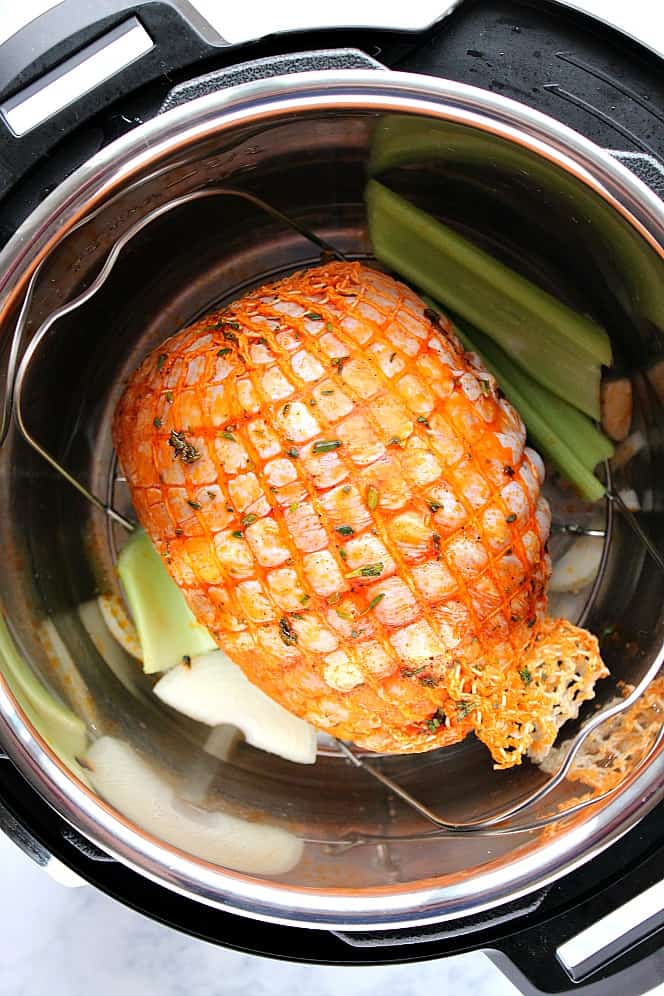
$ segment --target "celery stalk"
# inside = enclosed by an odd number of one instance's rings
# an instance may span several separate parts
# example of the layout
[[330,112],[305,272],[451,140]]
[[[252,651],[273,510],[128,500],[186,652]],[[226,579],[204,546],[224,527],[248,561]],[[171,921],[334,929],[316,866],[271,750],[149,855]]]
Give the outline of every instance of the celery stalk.
[[[612,457],[614,452],[613,444],[591,420],[568,403],[544,388],[513,363],[504,351],[487,337],[458,317],[450,315],[458,335],[465,347],[476,351],[482,356],[488,369],[498,378],[508,377],[527,394],[540,412],[544,414],[548,423],[555,428],[564,427],[565,438],[573,447],[576,454],[587,469],[592,470],[601,462]],[[433,308],[439,310],[438,305],[432,301]],[[500,376],[493,367],[501,370]]]
[[84,722],[59,700],[37,677],[17,647],[4,620],[0,616],[0,671],[9,688],[30,721],[62,760],[70,767],[80,771],[75,761],[76,757],[85,753],[87,746],[87,734]]
[[141,530],[131,537],[120,553],[118,560],[118,571],[132,617],[137,629],[143,653],[143,670],[148,674],[167,670],[179,664],[185,656],[191,657],[216,649],[216,643],[205,628],[196,621],[181,591],[169,574],[163,562],[146,533]]
[[497,341],[535,380],[591,417],[599,418],[600,364],[611,363],[610,342],[604,330],[585,317],[580,315],[470,243],[449,228],[376,181],[372,179],[367,186],[366,197],[370,236],[376,257]]
[[457,320],[455,329],[464,347],[479,354],[488,369],[496,378],[506,397],[520,414],[535,445],[575,487],[584,499],[593,502],[604,496],[605,486],[592,474],[592,469],[601,460],[608,458],[613,451],[612,445],[588,418],[544,388],[516,366],[499,346],[477,330]]
[[[563,170],[544,156],[538,155],[518,144],[459,123],[418,114],[395,113],[382,115],[377,122],[373,135],[368,171],[370,176],[377,176],[388,169],[407,167],[471,173],[478,165],[489,178],[527,175],[528,184],[542,191],[543,202],[549,205],[545,210],[562,210],[567,226],[580,234],[573,251],[592,254],[597,270],[610,280],[609,274],[619,273],[624,286],[620,294],[625,302],[638,302],[638,313],[649,320],[656,328],[664,328],[664,296],[662,292],[661,259],[636,228],[628,224],[615,208],[578,177]],[[570,212],[576,216],[575,223],[570,224]],[[610,258],[610,265],[606,268],[601,261]]]

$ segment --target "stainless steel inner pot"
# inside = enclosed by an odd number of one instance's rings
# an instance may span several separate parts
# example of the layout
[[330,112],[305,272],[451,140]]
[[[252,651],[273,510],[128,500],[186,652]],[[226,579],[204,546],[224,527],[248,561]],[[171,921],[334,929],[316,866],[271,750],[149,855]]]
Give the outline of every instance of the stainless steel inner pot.
[[[113,561],[121,534],[27,446],[13,426],[0,456],[1,602],[5,626],[0,631],[0,741],[32,786],[79,830],[120,860],[172,889],[227,910],[284,923],[364,929],[450,919],[504,903],[572,869],[615,841],[661,798],[664,761],[660,751],[641,775],[628,781],[617,797],[544,830],[491,836],[443,835],[324,744],[315,767],[298,766],[240,744],[229,754],[201,727],[159,704],[137,663],[94,628],[95,595],[117,589]],[[91,282],[116,240],[142,215],[175,197],[211,184],[251,191],[353,257],[370,254],[362,196],[376,128],[406,129],[415,117],[429,121],[435,151],[393,168],[390,181],[398,189],[609,329],[617,356],[634,378],[637,412],[634,420],[646,443],[636,457],[616,473],[615,487],[635,490],[651,537],[664,542],[663,411],[645,373],[664,353],[664,204],[611,156],[549,118],[487,92],[435,79],[377,71],[305,73],[244,85],[188,103],[139,127],[95,156],[49,196],[10,241],[0,260],[0,343],[3,369],[29,276],[46,256],[29,312],[28,337],[51,312]],[[111,416],[126,378],[149,349],[212,306],[268,279],[320,259],[314,245],[243,200],[220,196],[191,202],[152,222],[123,250],[107,283],[85,306],[57,322],[33,362],[25,387],[25,416],[36,437],[88,488],[122,506],[126,499],[117,483],[110,436]],[[586,621],[595,632],[615,629],[603,651],[613,673],[584,717],[615,694],[617,680],[635,682],[662,652],[664,578],[617,515],[604,572]],[[455,747],[421,756],[382,758],[376,762],[415,795],[449,818],[477,818],[519,797],[546,777],[534,766],[494,773],[486,750],[471,739]],[[116,755],[102,791],[96,773],[79,762],[89,742],[114,737]],[[570,782],[528,816],[544,816],[580,790]]]

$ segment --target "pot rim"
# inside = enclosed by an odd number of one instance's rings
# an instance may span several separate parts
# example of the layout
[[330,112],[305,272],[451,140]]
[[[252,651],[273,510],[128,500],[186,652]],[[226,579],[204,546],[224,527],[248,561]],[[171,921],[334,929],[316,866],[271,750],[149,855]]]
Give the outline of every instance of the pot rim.
[[[377,70],[337,70],[301,73],[252,82],[200,98],[160,115],[111,143],[75,171],[25,220],[0,255],[0,327],[35,269],[78,220],[166,154],[242,124],[266,122],[287,112],[350,110],[416,114],[469,125],[527,148],[581,180],[623,216],[664,260],[664,205],[651,190],[603,149],[558,122],[522,104],[477,88],[426,76]],[[594,857],[634,826],[664,795],[664,743],[660,747],[644,775],[630,779],[618,796],[542,845],[524,848],[517,858],[446,884],[437,878],[405,886],[392,886],[358,891],[314,889],[267,881],[213,866],[148,835],[107,805],[69,771],[33,728],[0,673],[0,742],[28,782],[62,817],[102,849],[144,876],[185,896],[226,911],[286,925],[359,930],[413,926],[475,914],[518,898],[550,883]]]

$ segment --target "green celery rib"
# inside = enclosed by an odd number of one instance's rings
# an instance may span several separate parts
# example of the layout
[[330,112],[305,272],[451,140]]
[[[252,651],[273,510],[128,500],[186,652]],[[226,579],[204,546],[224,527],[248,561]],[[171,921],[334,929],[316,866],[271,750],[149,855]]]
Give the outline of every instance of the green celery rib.
[[609,457],[613,451],[612,445],[588,418],[544,388],[514,364],[502,349],[476,329],[470,329],[466,323],[455,320],[455,329],[464,347],[479,354],[490,372],[495,376],[506,397],[520,414],[535,445],[576,488],[582,497],[592,503],[604,495],[605,487],[591,472],[598,462]]
[[[544,388],[513,363],[505,352],[487,337],[457,316],[449,315],[465,348],[474,350],[482,355],[489,369],[498,377],[493,367],[501,371],[500,378],[507,377],[524,393],[528,394],[539,411],[544,413],[548,423],[555,428],[562,425],[567,440],[582,463],[591,471],[601,462],[612,457],[614,452],[613,444],[591,420],[568,403]],[[442,309],[432,300],[432,307],[437,310]]]
[[145,532],[139,529],[122,549],[118,558],[118,571],[133,620],[136,626],[143,653],[143,670],[148,674],[167,670],[181,662],[184,656],[192,657],[216,649],[216,644],[206,629],[197,623],[186,602],[183,594],[169,574],[162,560]]
[[611,363],[610,341],[603,329],[557,300],[375,180],[369,180],[366,193],[370,237],[376,257],[494,339],[537,381],[593,418],[599,418],[600,365]]

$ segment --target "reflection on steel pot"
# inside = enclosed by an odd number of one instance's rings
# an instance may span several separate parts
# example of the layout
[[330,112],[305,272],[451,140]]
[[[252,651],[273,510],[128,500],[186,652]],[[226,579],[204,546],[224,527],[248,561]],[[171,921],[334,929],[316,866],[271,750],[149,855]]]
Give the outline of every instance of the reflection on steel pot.
[[[0,597],[9,632],[0,641],[0,738],[27,780],[75,827],[108,852],[169,888],[217,907],[281,923],[365,930],[448,920],[509,902],[588,860],[632,827],[662,796],[661,744],[645,769],[597,807],[541,830],[492,836],[440,834],[322,739],[316,765],[298,766],[243,744],[206,751],[209,729],[168,709],[155,697],[137,662],[120,647],[107,664],[102,641],[92,639],[79,608],[101,592],[118,593],[114,564],[124,531],[89,504],[24,442],[13,424],[0,455],[0,540],[5,555]],[[257,196],[343,253],[362,259],[369,255],[363,192],[369,172],[387,171],[402,193],[610,331],[614,352],[632,371],[651,371],[664,354],[664,205],[611,156],[557,123],[513,102],[458,84],[378,71],[315,72],[245,84],[172,109],[105,148],[47,197],[6,246],[0,264],[0,344],[4,366],[31,276],[40,265],[30,303],[27,340],[48,316],[91,284],[119,239],[158,206],[213,185]],[[135,233],[95,295],[52,325],[23,373],[23,412],[29,431],[83,485],[126,516],[131,514],[123,482],[117,478],[110,437],[112,414],[127,377],[147,351],[210,307],[320,257],[319,248],[246,196],[186,199]],[[612,698],[619,680],[634,684],[661,659],[664,579],[620,516],[616,516],[585,624],[599,634],[612,629],[602,648],[613,675],[598,692],[600,706]],[[535,765],[495,774],[483,749],[471,740],[430,755],[380,758],[379,769],[440,815],[477,819],[510,805],[545,781]],[[663,409],[652,391],[636,391],[633,428],[645,439],[637,458],[615,469],[614,487],[634,489],[656,543],[663,537],[661,475],[655,470],[662,436]],[[231,854],[218,827],[241,826],[250,820],[256,851]],[[527,816],[539,820],[579,793],[565,782]],[[59,698],[56,708],[14,675],[24,666]],[[141,792],[129,791],[118,774],[134,765],[142,770]],[[123,756],[112,763],[113,789],[98,758],[109,745]],[[259,829],[277,841],[270,860],[259,850]],[[46,618],[57,634],[48,647],[38,638]],[[555,538],[561,554],[573,539],[561,534]],[[568,607],[580,614],[584,598]]]

